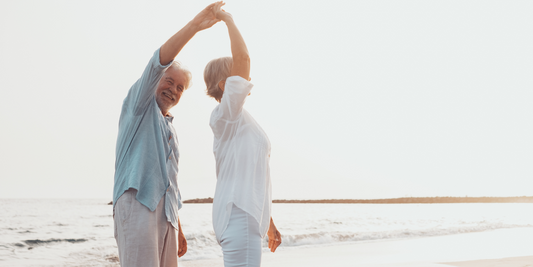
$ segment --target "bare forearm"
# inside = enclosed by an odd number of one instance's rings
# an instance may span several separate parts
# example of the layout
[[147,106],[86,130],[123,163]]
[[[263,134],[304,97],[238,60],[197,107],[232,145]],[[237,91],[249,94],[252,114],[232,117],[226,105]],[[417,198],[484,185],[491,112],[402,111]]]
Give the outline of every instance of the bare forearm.
[[160,62],[162,65],[166,65],[173,61],[178,54],[188,42],[198,31],[191,25],[193,24],[189,22],[188,24],[175,34],[168,40],[163,44],[160,50]]
[[250,69],[250,58],[247,47],[243,38],[232,18],[225,20],[228,30],[231,43],[231,49],[233,61],[233,66],[232,70],[231,75],[236,75],[240,76],[245,79],[249,79]]
[[195,34],[200,31],[209,28],[219,21],[219,20],[215,18],[211,8],[216,4],[212,3],[205,8],[194,17],[188,24],[175,34],[166,42],[163,45],[160,50],[160,64],[166,65],[170,63],[178,54],[182,49]]
[[244,40],[233,19],[229,19],[226,23],[231,43],[231,49],[233,57],[244,58],[249,58],[249,54]]

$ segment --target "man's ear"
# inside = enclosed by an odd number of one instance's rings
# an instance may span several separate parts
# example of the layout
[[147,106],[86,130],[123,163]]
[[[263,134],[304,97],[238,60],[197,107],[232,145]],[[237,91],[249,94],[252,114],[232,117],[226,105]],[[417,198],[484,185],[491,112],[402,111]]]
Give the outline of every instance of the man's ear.
[[218,86],[224,93],[226,79],[219,81]]

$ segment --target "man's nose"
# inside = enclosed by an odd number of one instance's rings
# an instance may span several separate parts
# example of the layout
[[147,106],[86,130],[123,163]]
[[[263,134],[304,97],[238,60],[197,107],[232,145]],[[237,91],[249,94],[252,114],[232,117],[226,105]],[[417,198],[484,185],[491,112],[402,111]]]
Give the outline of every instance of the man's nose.
[[177,94],[178,90],[177,91],[177,87],[171,86],[170,89],[171,93],[176,94]]

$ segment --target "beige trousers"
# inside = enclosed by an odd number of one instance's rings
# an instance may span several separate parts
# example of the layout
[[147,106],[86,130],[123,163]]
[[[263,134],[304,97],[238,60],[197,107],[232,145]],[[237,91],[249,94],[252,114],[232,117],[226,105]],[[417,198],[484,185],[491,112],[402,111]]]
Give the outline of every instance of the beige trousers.
[[167,220],[165,213],[165,195],[160,201],[155,211],[151,212],[148,208],[136,200],[136,190],[130,189],[123,194],[117,201],[114,208],[114,221],[115,237],[118,246],[120,265],[123,267],[174,267],[178,265],[178,247],[176,230]]

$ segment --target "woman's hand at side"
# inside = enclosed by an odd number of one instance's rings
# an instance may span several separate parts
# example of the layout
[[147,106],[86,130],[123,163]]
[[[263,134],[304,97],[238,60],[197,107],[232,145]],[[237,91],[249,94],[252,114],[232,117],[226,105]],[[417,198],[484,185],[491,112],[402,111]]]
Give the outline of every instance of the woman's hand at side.
[[270,221],[270,226],[268,232],[267,231],[268,239],[268,246],[272,253],[273,252],[274,252],[281,243],[281,235],[274,224],[272,217]]

